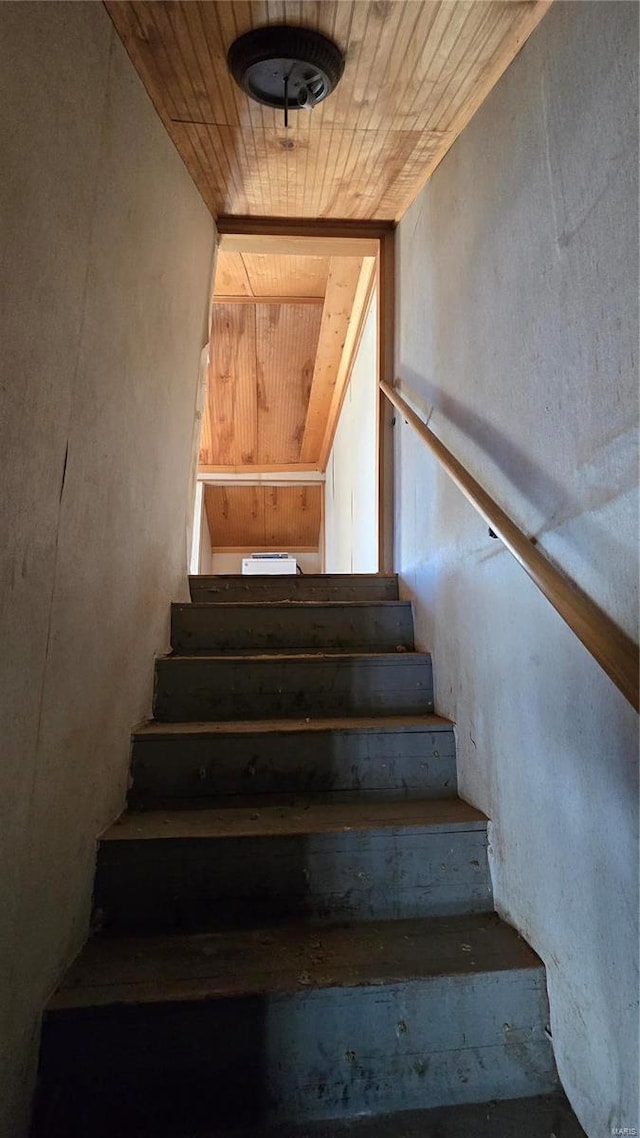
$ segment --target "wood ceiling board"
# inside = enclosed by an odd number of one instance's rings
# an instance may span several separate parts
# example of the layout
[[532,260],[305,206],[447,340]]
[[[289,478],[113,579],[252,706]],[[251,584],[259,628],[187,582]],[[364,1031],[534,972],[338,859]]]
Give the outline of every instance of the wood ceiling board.
[[[236,252],[244,254],[258,253],[273,255],[284,254],[307,257],[349,257],[376,256],[378,249],[378,234],[370,236],[343,236],[328,229],[325,235],[321,226],[314,227],[317,232],[307,235],[296,232],[281,232],[271,233],[264,231],[269,223],[269,218],[260,219],[259,224],[260,232],[245,232],[241,223],[242,219],[230,219],[225,220],[225,228],[220,230],[219,246],[220,252]],[[238,232],[228,231],[237,220]],[[300,218],[299,227],[304,226],[304,221]]]
[[198,477],[210,474],[218,476],[251,475],[266,475],[290,473],[296,475],[302,472],[306,472],[313,475],[321,474],[316,463],[288,463],[262,464],[225,465],[206,463],[201,463],[198,468]]
[[281,294],[290,297],[324,297],[329,269],[329,256],[297,256],[286,254],[246,253],[237,255],[242,257],[254,295],[259,296]]
[[459,86],[447,110],[447,146],[438,150],[426,164],[421,179],[413,184],[401,202],[397,218],[402,216],[438,166],[455,140],[472,118],[549,9],[554,0],[533,0],[528,4],[517,4],[522,10],[518,19],[510,19],[505,31],[505,20],[502,24],[503,38],[498,46],[492,45],[488,49],[486,37],[482,47],[482,56],[474,61],[474,72],[478,73],[474,81],[467,75],[467,81]]
[[290,464],[290,466],[281,471],[273,471],[270,466],[267,472],[261,473],[256,471],[235,473],[230,472],[228,468],[224,468],[222,473],[214,474],[199,472],[197,476],[198,480],[206,484],[217,485],[276,485],[281,486],[288,485],[321,484],[326,481],[326,475],[322,472],[314,470],[299,471],[295,469],[295,464]]
[[341,358],[339,365],[319,456],[319,468],[325,470],[331,450],[341,411],[369,311],[372,302],[376,281],[376,268],[377,262],[375,258],[363,258],[361,269]]
[[208,399],[211,428],[211,449],[203,461],[234,465],[245,465],[257,460],[257,427],[256,316],[254,306],[217,304],[212,307]]
[[253,297],[253,292],[243,257],[240,253],[228,252],[220,248],[217,257],[214,287],[214,297],[224,297],[228,295]]
[[323,303],[323,297],[307,296],[284,296],[266,295],[262,296],[246,295],[225,295],[213,297],[212,303],[253,305],[257,304],[282,305],[308,305],[321,307]]
[[[147,0],[107,0],[107,9],[157,109],[212,213],[305,217],[377,217],[399,218],[545,13],[552,0],[413,0],[406,2],[347,0],[307,0],[303,3],[242,3],[226,0],[152,3]],[[346,52],[346,69],[337,90],[310,113],[294,112],[290,131],[285,132],[281,113],[250,101],[232,80],[226,64],[226,51],[236,36],[254,27],[286,20],[321,30]],[[426,132],[429,145],[419,139]]]
[[[378,75],[379,79],[374,91],[366,93],[362,99],[357,124],[358,128],[378,132],[388,127],[389,114],[397,124],[401,122],[406,107],[405,96],[401,93],[403,77],[412,75],[417,61],[420,57],[427,34],[427,23],[429,12],[425,13],[423,3],[402,4],[403,10],[396,21],[385,21],[378,42],[376,56],[372,64],[372,73]],[[436,6],[431,5],[434,15]]]
[[231,304],[221,299],[212,308],[209,384],[200,450],[200,470],[231,468],[235,470],[272,469],[299,463],[301,442],[304,432],[321,322],[324,309],[323,303],[303,304],[297,303],[265,304],[251,297],[251,304]]
[[264,487],[265,525],[265,544],[276,549],[311,547],[318,548],[320,535],[322,486],[313,485],[296,487]]
[[205,509],[214,550],[235,548],[250,549],[270,548],[285,551],[289,549],[318,548],[321,516],[322,485],[300,486],[216,486],[206,485],[204,491]]
[[258,304],[256,308],[256,360],[258,417],[256,462],[264,465],[299,461],[313,376],[319,333],[324,310],[318,306]]
[[[310,217],[340,217],[348,219],[366,219],[377,215],[383,201],[395,185],[411,184],[423,171],[425,164],[442,144],[444,135],[429,132],[393,131],[370,132],[339,126],[332,126],[303,135],[295,123],[289,132],[296,149],[285,152],[270,175],[274,186],[273,209],[277,216],[292,216],[299,211]],[[291,194],[293,180],[300,180],[305,188],[300,210],[296,209],[300,200]],[[272,150],[280,146],[280,137],[277,132],[265,130],[265,141]],[[224,208],[246,209],[255,212],[254,208],[238,198],[231,202],[225,199]],[[307,151],[314,150],[322,156],[322,166],[318,169],[308,162]]]
[[264,487],[244,487],[204,486],[204,497],[207,520],[213,548],[249,545],[253,542],[260,545],[264,545]]
[[362,258],[338,257],[331,260],[314,369],[313,378],[300,454],[301,461],[318,461],[338,374],[339,367],[353,311],[362,265]]
[[294,255],[285,253],[245,252],[231,251],[224,247],[219,250],[216,271],[214,293],[216,298],[261,298],[276,296],[287,298],[300,298],[308,302],[314,298],[321,302],[325,293],[329,264],[329,254],[321,256]]

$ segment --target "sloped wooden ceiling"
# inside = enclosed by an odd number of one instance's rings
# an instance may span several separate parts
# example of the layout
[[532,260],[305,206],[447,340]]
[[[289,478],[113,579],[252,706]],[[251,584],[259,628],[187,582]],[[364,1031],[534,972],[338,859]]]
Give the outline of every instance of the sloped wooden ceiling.
[[[166,127],[212,214],[323,218],[398,220],[547,10],[552,0],[311,0],[240,2],[233,0],[152,0],[106,0],[106,7]],[[235,84],[226,65],[226,50],[238,35],[260,25],[285,22],[313,27],[332,38],[347,55],[344,75],[335,93],[310,112],[295,112],[287,132],[280,113],[250,101]]]
[[371,256],[310,256],[221,250],[218,256],[212,311],[208,389],[200,447],[200,473],[264,472],[287,469],[324,470],[375,280],[375,259]]
[[214,297],[219,300],[236,297],[254,298],[264,302],[286,299],[306,300],[321,305],[325,296],[329,266],[329,258],[325,256],[300,256],[281,254],[226,252],[222,250],[218,253]]
[[212,320],[208,410],[211,426],[209,439],[203,439],[201,458],[202,463],[239,468],[253,466],[265,468],[298,462],[312,381],[322,310],[320,306],[286,304],[214,304]]

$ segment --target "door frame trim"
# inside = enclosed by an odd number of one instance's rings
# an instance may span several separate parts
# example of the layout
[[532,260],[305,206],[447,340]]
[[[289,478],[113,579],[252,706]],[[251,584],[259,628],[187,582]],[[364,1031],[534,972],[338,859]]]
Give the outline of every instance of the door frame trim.
[[[266,237],[294,239],[297,253],[303,249],[300,239],[366,240],[376,242],[378,262],[378,380],[393,384],[395,356],[395,223],[391,221],[256,217],[223,215],[216,219],[219,244],[225,246],[224,237]],[[378,573],[393,572],[394,469],[393,448],[393,409],[378,389],[377,400],[378,521]]]

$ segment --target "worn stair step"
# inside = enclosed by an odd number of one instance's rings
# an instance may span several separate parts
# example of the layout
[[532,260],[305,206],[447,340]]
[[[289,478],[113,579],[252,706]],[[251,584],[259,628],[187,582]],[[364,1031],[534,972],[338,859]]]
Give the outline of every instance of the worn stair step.
[[98,938],[87,946],[48,1008],[43,1031],[41,1099],[92,1103],[99,1126],[108,1121],[114,1133],[136,1121],[145,1134],[196,1133],[215,1122],[214,1134],[224,1126],[308,1121],[546,1093],[557,1087],[550,1041],[544,969],[539,959],[514,931],[493,915],[424,921],[399,921],[317,930],[304,925],[192,937],[173,936],[113,941]]
[[558,1093],[508,1100],[439,1107],[426,1110],[402,1111],[375,1117],[307,1123],[302,1128],[296,1125],[229,1130],[221,1134],[219,1130],[207,1130],[195,1138],[587,1138],[565,1095]]
[[315,600],[319,601],[398,600],[398,574],[305,574],[301,575],[265,575],[247,576],[239,575],[189,576],[190,598],[195,602],[215,603],[221,601],[274,600]]
[[489,911],[493,904],[487,857],[486,817],[460,799],[434,799],[272,806],[257,809],[250,805],[211,810],[129,813],[107,831],[99,845],[94,897],[96,923],[116,936],[133,931],[198,930],[265,923],[303,916],[317,923],[430,916]]
[[197,656],[167,656],[156,661],[155,718],[163,721],[264,719],[268,718],[349,715],[415,715],[434,711],[431,659],[427,653],[408,652],[391,654],[308,655],[304,654]]
[[412,609],[409,601],[321,602],[309,601],[234,602],[214,605],[198,603],[171,605],[171,642],[173,650],[185,654],[192,652],[258,650],[269,651],[386,652],[414,650]]
[[359,798],[392,797],[451,797],[457,793],[455,740],[452,722],[435,716],[250,721],[218,723],[149,723],[133,735],[130,806],[150,808],[184,804],[205,804],[208,799],[240,794],[258,796],[276,793],[333,795],[337,798],[356,793]]
[[[162,1138],[471,1138],[587,1138],[564,1094],[559,1092],[523,1098],[422,1109],[348,1119],[332,1119],[322,1122],[308,1122],[302,1125],[284,1123],[227,1129],[212,1128],[205,1119],[202,1127],[190,1128],[187,1136],[180,1120],[162,1129]],[[73,1132],[64,1116],[54,1134],[66,1138],[71,1134],[104,1138],[113,1138],[112,1123],[105,1131],[103,1115],[97,1114],[92,1091],[87,1102],[74,1099]],[[131,1126],[128,1120],[118,1122],[118,1138],[152,1138],[160,1132],[155,1121],[149,1130],[140,1119]],[[31,1138],[52,1138],[52,1129],[41,1130],[36,1123]]]

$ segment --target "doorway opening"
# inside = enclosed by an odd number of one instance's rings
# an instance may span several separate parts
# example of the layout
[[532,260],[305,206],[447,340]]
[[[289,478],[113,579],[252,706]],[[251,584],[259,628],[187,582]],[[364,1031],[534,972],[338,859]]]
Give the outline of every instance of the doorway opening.
[[282,222],[229,219],[219,222],[220,236],[212,296],[206,394],[202,417],[191,573],[241,573],[246,559],[288,553],[301,573],[355,573],[385,570],[380,491],[384,465],[381,456],[385,427],[378,383],[390,355],[390,226]]

